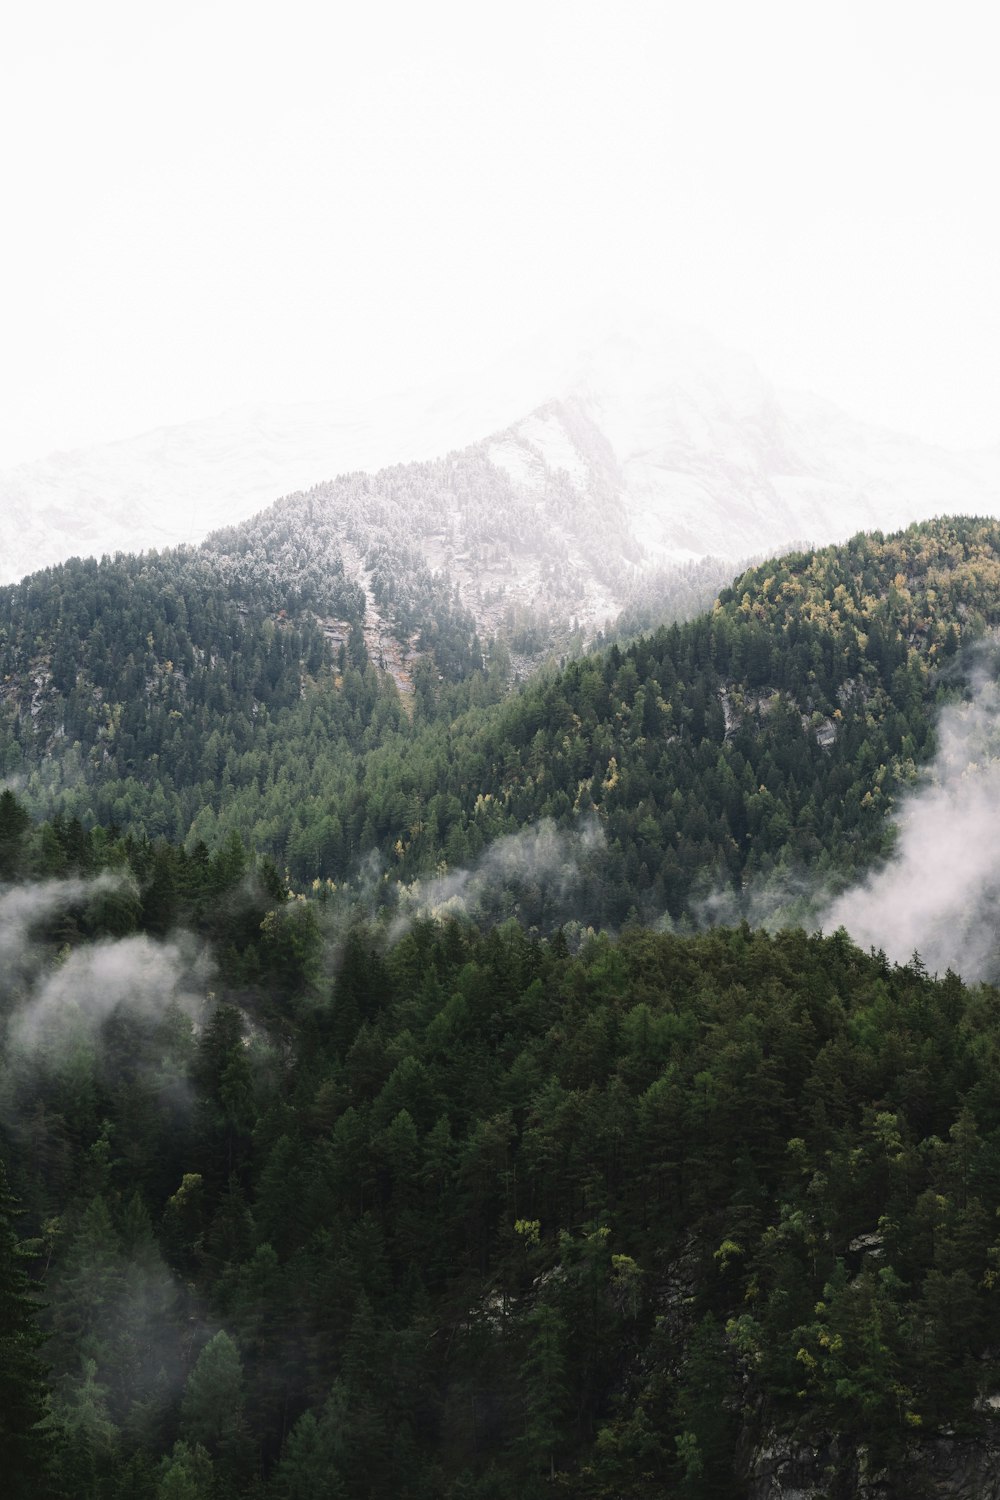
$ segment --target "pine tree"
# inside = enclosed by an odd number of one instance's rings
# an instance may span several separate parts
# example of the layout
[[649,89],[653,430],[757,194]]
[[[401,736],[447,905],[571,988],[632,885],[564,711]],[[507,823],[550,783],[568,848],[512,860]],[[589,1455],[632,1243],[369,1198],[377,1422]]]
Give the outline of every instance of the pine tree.
[[104,1491],[104,1483],[114,1467],[117,1454],[119,1432],[108,1411],[108,1389],[97,1379],[97,1363],[86,1357],[82,1362],[79,1379],[63,1381],[64,1389],[53,1402],[52,1425],[58,1444],[56,1467],[59,1491],[76,1500],[99,1500]]
[[243,1370],[234,1340],[221,1329],[202,1350],[187,1382],[181,1408],[181,1427],[186,1437],[205,1446],[209,1452],[218,1452],[224,1445],[240,1435],[244,1429]]
[[336,1464],[344,1449],[341,1428],[343,1417],[341,1395],[337,1393],[329,1399],[318,1419],[312,1411],[305,1412],[290,1432],[274,1476],[273,1487],[276,1500],[335,1500],[346,1492]]
[[534,1489],[542,1472],[547,1470],[549,1481],[554,1479],[556,1471],[556,1454],[561,1442],[563,1421],[567,1400],[567,1389],[565,1357],[566,1327],[559,1311],[542,1302],[528,1315],[529,1341],[521,1373],[524,1402],[524,1429],[520,1443],[528,1484]]
[[216,1463],[216,1487],[220,1494],[240,1493],[242,1484],[249,1478],[252,1453],[245,1415],[245,1401],[242,1363],[235,1342],[224,1330],[220,1330],[203,1349],[187,1381],[181,1405],[181,1433],[192,1443],[202,1445]]
[[44,1339],[36,1324],[38,1308],[31,1294],[31,1284],[24,1267],[26,1256],[13,1227],[15,1201],[8,1188],[4,1165],[0,1161],[0,1473],[6,1500],[35,1499],[47,1493],[48,1444],[44,1430],[38,1428],[45,1415],[46,1384],[45,1369],[37,1352]]
[[22,862],[22,852],[25,835],[30,824],[30,817],[8,788],[0,794],[0,880],[10,880],[20,873]]
[[203,1447],[197,1444],[192,1447],[182,1440],[174,1444],[171,1455],[162,1459],[156,1492],[157,1500],[211,1500],[213,1493],[213,1465],[210,1457]]

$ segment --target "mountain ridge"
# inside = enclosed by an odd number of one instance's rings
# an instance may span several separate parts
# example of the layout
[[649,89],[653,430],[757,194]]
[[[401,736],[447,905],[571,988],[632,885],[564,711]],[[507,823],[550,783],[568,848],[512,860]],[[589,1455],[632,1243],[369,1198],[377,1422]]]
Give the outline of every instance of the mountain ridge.
[[[628,919],[713,920],[712,902],[740,916],[764,893],[770,907],[789,904],[782,885],[797,867],[840,885],[885,854],[894,799],[933,753],[935,696],[954,679],[957,651],[1000,624],[1000,544],[996,523],[960,517],[771,561],[741,574],[695,619],[551,668],[510,692],[510,656],[503,642],[481,643],[470,614],[434,589],[392,597],[393,569],[380,586],[379,608],[396,642],[415,641],[410,700],[402,700],[394,671],[375,671],[364,628],[366,599],[336,559],[336,523],[316,500],[315,524],[332,549],[303,552],[279,507],[262,517],[271,529],[220,535],[212,545],[149,557],[71,564],[0,593],[0,770],[27,791],[33,808],[214,847],[232,832],[286,863],[296,880],[351,886],[373,855],[385,880],[403,884],[472,866],[490,846],[524,853],[510,838],[546,824],[571,837],[594,817],[602,839],[579,850],[590,894],[571,903],[613,928]],[[552,918],[544,883],[530,882],[523,910]]]
[[[574,496],[616,525],[611,560],[643,572],[712,555],[736,562],[798,542],[828,543],[864,528],[890,529],[940,512],[992,513],[1000,490],[1000,449],[961,455],[859,422],[818,398],[777,393],[749,358],[726,350],[707,335],[654,323],[604,335],[580,354],[532,351],[477,379],[452,392],[393,397],[369,407],[316,402],[283,407],[263,403],[95,448],[56,454],[0,475],[0,579],[9,581],[72,555],[111,553],[197,541],[219,527],[239,523],[277,499],[363,471],[375,480],[388,468],[424,463],[475,449],[508,480],[525,504],[547,514],[565,475],[563,505]],[[581,606],[595,621],[624,607],[622,587],[605,601],[592,578]],[[431,546],[423,557],[431,569],[443,565]],[[454,505],[441,518],[445,526],[461,520]]]

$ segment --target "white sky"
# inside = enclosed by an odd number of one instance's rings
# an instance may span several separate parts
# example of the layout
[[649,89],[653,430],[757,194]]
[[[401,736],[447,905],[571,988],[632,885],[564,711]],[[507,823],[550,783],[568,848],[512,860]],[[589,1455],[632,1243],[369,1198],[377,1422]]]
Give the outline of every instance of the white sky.
[[0,27],[0,339],[0,465],[213,412],[250,400],[301,400],[437,383],[584,305],[629,302],[701,325],[750,354],[778,384],[810,387],[862,416],[958,446],[1000,441],[1000,108],[992,8],[979,0],[788,0],[504,0],[500,2],[251,0],[37,0],[4,7]]

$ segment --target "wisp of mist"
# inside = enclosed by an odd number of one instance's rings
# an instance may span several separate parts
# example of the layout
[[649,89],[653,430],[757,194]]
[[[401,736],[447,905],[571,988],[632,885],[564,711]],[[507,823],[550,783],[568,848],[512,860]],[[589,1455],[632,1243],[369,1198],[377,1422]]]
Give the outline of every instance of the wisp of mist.
[[944,708],[938,724],[938,751],[921,784],[903,800],[897,818],[898,842],[890,863],[833,901],[821,918],[826,931],[844,927],[858,945],[883,950],[892,961],[907,962],[916,951],[930,971],[941,973],[950,968],[968,980],[995,979],[1000,971],[1000,687],[992,674],[1000,664],[1000,651],[995,646],[990,657],[984,652],[970,676],[971,700]]
[[[555,926],[575,915],[580,889],[606,847],[605,833],[596,818],[583,818],[574,829],[559,829],[550,817],[491,843],[472,867],[453,870],[399,889],[399,914],[390,931],[390,942],[398,939],[414,919],[463,916],[510,915],[525,897],[534,914]],[[530,887],[536,894],[531,900]]]
[[96,1042],[105,1023],[120,1010],[152,1021],[163,1015],[169,1006],[179,1006],[193,1021],[201,1014],[210,971],[210,958],[187,934],[177,933],[170,940],[158,942],[143,934],[88,943],[64,952],[55,963],[35,938],[36,927],[59,912],[121,885],[121,877],[108,872],[89,880],[62,878],[0,891],[0,993],[6,1024],[5,1044],[23,1054],[56,1062],[82,1039]]

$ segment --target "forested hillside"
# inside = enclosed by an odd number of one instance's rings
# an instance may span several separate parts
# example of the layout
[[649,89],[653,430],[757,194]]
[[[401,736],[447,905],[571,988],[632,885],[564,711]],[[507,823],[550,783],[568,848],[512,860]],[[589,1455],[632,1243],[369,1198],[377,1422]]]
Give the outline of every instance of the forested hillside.
[[750,909],[762,888],[853,879],[889,848],[894,800],[933,752],[936,703],[963,694],[970,646],[1000,620],[1000,530],[989,521],[943,520],[751,568],[700,617],[588,655],[512,689],[508,659],[448,604],[421,653],[409,702],[369,657],[365,599],[340,566],[333,523],[305,553],[276,510],[264,526],[164,556],[65,565],[0,594],[5,771],[20,787],[0,793],[0,1310],[0,1462],[18,1494],[50,1500],[319,1500],[334,1497],[685,1496],[753,1500],[774,1494],[777,1472],[847,1499],[873,1473],[901,1500],[959,1454],[975,1485],[995,1441],[1000,1123],[994,1095],[1000,992],[858,952],[841,934],[682,929]]
[[[943,1452],[986,1465],[997,1390],[1000,1128],[994,1081],[1000,993],[861,955],[843,938],[728,930],[685,939],[632,930],[618,943],[595,937],[576,956],[509,923],[485,934],[459,923],[417,923],[390,945],[379,929],[360,926],[326,947],[320,906],[286,899],[272,871],[230,843],[213,858],[29,820],[9,793],[0,798],[4,966],[0,1149],[10,1183],[0,1199],[0,1299],[5,1310],[0,1427],[5,1493],[63,1500],[358,1497],[747,1496],[784,1454],[813,1455],[828,1495],[856,1495],[860,1473],[885,1471],[888,1496],[911,1496]],[[32,1309],[24,1271],[42,1280],[43,1304]]]
[[[221,537],[201,551],[66,567],[0,593],[0,655],[5,713],[4,764],[36,810],[213,847],[231,831],[288,868],[295,883],[370,881],[372,852],[381,862],[380,900],[390,900],[394,883],[472,864],[499,838],[546,818],[564,832],[590,828],[573,910],[591,923],[619,924],[629,916],[691,918],[704,900],[806,867],[815,875],[855,872],[883,851],[892,799],[933,747],[933,704],[942,690],[956,691],[958,648],[1000,620],[999,532],[995,522],[948,519],[755,567],[722,593],[711,613],[543,673],[509,695],[509,657],[497,646],[483,668],[480,642],[459,613],[434,617],[409,700],[370,662],[361,627],[362,598],[337,568],[334,541],[321,528],[311,553],[299,552],[276,511],[263,531]],[[542,910],[528,871],[519,898],[527,921],[563,920],[570,912]],[[337,616],[339,640],[322,623]]]

